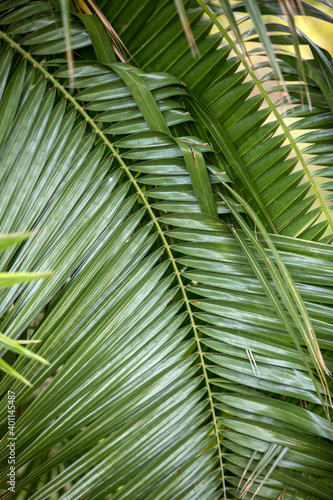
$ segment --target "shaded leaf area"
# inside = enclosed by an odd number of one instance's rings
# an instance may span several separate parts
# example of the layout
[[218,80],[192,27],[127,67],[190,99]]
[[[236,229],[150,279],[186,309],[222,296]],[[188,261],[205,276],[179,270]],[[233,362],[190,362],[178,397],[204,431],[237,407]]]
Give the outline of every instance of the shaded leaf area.
[[[110,492],[114,498],[184,498],[217,499],[241,494],[248,499],[265,480],[257,498],[303,498],[308,494],[318,498],[331,498],[332,436],[313,383],[291,339],[269,301],[244,252],[230,229],[236,230],[256,255],[264,275],[271,281],[264,262],[231,217],[228,206],[240,209],[230,198],[226,204],[219,195],[225,192],[219,181],[230,182],[228,175],[211,176],[223,163],[182,102],[188,91],[172,74],[150,72],[119,64],[98,64],[88,43],[80,48],[90,61],[75,60],[74,94],[67,93],[70,85],[66,62],[57,56],[57,45],[42,54],[46,41],[39,42],[41,24],[29,34],[38,48],[25,44],[36,57],[23,64],[19,46],[4,50],[1,83],[3,92],[2,113],[10,122],[2,129],[1,232],[36,230],[36,234],[16,250],[9,248],[2,254],[1,269],[15,271],[55,271],[49,279],[2,291],[2,330],[9,338],[18,338],[42,310],[43,316],[32,337],[43,342],[30,348],[51,363],[44,367],[38,361],[19,358],[12,365],[38,388],[38,392],[7,376],[0,381],[1,393],[10,385],[24,411],[17,423],[17,465],[22,473],[16,487],[32,499],[58,494],[60,499],[104,499]],[[332,248],[327,245],[281,236],[271,237],[289,270],[309,312],[327,366],[331,371],[332,319]],[[144,2],[136,15],[138,3],[128,2],[127,16],[138,21],[150,16],[154,19],[152,2]],[[3,479],[7,471],[7,450],[4,440],[0,446]],[[297,334],[305,358],[312,365],[301,335]],[[254,235],[273,261],[273,257],[254,230]],[[200,29],[205,23],[194,9],[196,20]],[[16,26],[15,42],[25,32]],[[25,23],[25,18],[15,18],[6,23]],[[6,400],[2,400],[0,411],[5,418]],[[12,16],[28,6],[22,2]],[[47,19],[47,15],[37,15],[36,22]],[[52,80],[48,68],[56,69]]]
[[[206,130],[207,138],[222,157],[222,168],[232,174],[245,199],[251,204],[271,232],[318,241],[332,225],[332,215],[325,209],[323,221],[317,224],[317,219],[323,211],[323,207],[313,204],[324,196],[309,176],[304,176],[304,166],[299,164],[292,145],[278,129],[279,124],[272,116],[261,95],[253,95],[254,84],[245,70],[241,68],[239,59],[231,53],[229,45],[217,34],[211,35],[212,23],[203,16],[203,10],[193,2],[183,2],[189,7],[188,18],[201,57],[193,59],[174,5],[164,0],[157,2],[148,1],[139,5],[134,0],[127,2],[127,9],[123,10],[121,1],[114,2],[111,9],[104,1],[99,2],[108,18],[118,32],[141,67],[151,70],[168,71],[186,83],[192,97],[187,104],[202,127]],[[276,2],[264,2],[260,7],[265,14],[281,15],[281,6]],[[331,17],[305,3],[304,8],[307,15],[321,17],[330,22]],[[238,2],[233,8],[239,12],[244,12],[244,6]],[[293,72],[299,73],[297,61],[293,61]],[[329,241],[332,230],[328,230],[325,242]],[[215,8],[217,15],[223,11]],[[293,42],[289,35],[289,46]],[[206,134],[201,128],[200,134]],[[139,36],[136,30],[140,28]]]

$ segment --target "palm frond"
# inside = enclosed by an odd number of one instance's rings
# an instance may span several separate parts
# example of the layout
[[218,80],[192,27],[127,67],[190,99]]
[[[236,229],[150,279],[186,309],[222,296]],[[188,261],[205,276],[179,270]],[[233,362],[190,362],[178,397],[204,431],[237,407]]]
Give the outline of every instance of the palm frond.
[[[208,129],[207,141],[212,141],[214,148],[224,159],[224,170],[232,167],[237,184],[242,186],[242,194],[264,220],[267,228],[276,233],[318,240],[324,235],[329,238],[333,228],[332,217],[324,194],[311,174],[311,168],[264,87],[241,55],[223,27],[222,33],[226,44],[216,35],[210,35],[211,25],[207,19],[203,19],[203,10],[193,9],[188,12],[189,20],[201,57],[196,60],[192,58],[185,37],[181,38],[182,27],[172,6],[166,3],[156,8],[156,12],[135,38],[135,20],[122,31],[122,16],[117,14],[117,9],[106,13],[110,20],[123,37],[139,65],[150,70],[169,71],[186,83],[193,99],[185,105],[192,110],[194,117]],[[215,12],[199,2],[214,22],[218,22]],[[310,7],[305,9],[307,14],[320,17],[320,12]],[[260,90],[259,95],[251,95],[255,86]],[[230,48],[237,52],[237,57],[230,57]],[[329,22],[331,17],[323,13],[323,18]],[[244,64],[245,70],[238,70],[240,63]],[[237,4],[238,11],[242,13],[242,6]],[[144,13],[137,7],[139,17]],[[296,75],[298,70],[295,61],[294,68]],[[283,133],[276,133],[280,126]],[[282,13],[278,5],[276,12]],[[322,221],[315,224],[320,216]],[[252,82],[246,77],[250,74]]]
[[[320,212],[307,212],[315,197],[305,197],[312,184],[299,185],[302,175],[291,174],[296,160],[289,160],[290,146],[282,146],[287,134],[273,135],[280,121],[264,123],[272,109],[259,110],[263,97],[249,97],[254,83],[243,82],[250,72],[236,70],[243,59],[230,55],[233,46],[210,32],[212,24],[200,6],[186,12],[201,58],[193,59],[173,1],[142,2],[114,0],[111,7],[100,1],[100,7],[141,67],[112,62],[113,52],[104,53],[98,34],[105,28],[93,20],[86,29],[79,17],[71,19],[74,83],[62,53],[67,49],[59,9],[35,9],[37,2],[22,2],[3,9],[1,90],[1,179],[0,220],[2,232],[38,231],[17,249],[5,248],[0,260],[1,272],[55,272],[46,280],[17,285],[2,291],[1,330],[9,343],[29,330],[29,352],[48,360],[48,365],[20,356],[11,367],[32,382],[32,388],[6,374],[0,381],[1,393],[10,387],[23,411],[16,425],[17,447],[17,493],[32,499],[57,496],[63,500],[118,498],[176,499],[265,498],[332,498],[330,479],[333,464],[331,416],[326,372],[332,371],[332,246],[289,236],[305,234]],[[8,471],[6,439],[0,443],[3,482]],[[1,421],[6,422],[7,398],[0,403]]]

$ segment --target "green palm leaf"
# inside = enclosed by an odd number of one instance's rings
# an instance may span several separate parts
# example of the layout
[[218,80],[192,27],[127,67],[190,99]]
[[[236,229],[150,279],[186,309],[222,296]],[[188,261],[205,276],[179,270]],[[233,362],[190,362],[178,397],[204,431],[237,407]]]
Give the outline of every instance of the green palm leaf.
[[[4,359],[6,352],[13,353],[27,358],[31,358],[43,363],[48,364],[46,360],[37,354],[26,348],[21,345],[23,343],[32,343],[28,340],[15,341],[0,333],[0,345],[1,349],[0,370],[9,375],[24,382],[31,387],[31,383],[20,373],[11,367],[5,359]],[[53,274],[50,272],[37,272],[33,273],[25,272],[0,272],[0,289],[11,287],[14,285],[36,280],[42,278],[48,277]],[[4,234],[0,236],[0,251],[3,251],[26,240],[33,233],[14,233],[8,235]],[[39,342],[37,339],[35,342]]]
[[[224,27],[217,23],[222,30],[224,38],[228,43],[216,50],[220,37],[210,35],[211,25],[207,19],[202,19],[203,10],[195,9],[190,11],[189,20],[201,57],[196,60],[192,58],[185,36],[181,39],[182,27],[172,6],[166,2],[158,6],[158,15],[153,16],[141,31],[139,36],[135,36],[135,21],[122,29],[123,16],[117,14],[117,8],[105,11],[109,19],[122,35],[134,58],[145,69],[170,71],[186,83],[193,98],[187,105],[194,115],[208,130],[207,140],[211,140],[216,151],[224,157],[223,169],[232,169],[238,185],[242,187],[242,194],[263,219],[267,228],[276,233],[319,240],[324,234],[328,242],[333,228],[332,217],[325,196],[314,179],[309,165],[269,96],[228,35]],[[309,15],[331,21],[330,17],[306,4],[305,11]],[[278,2],[270,2],[271,13],[282,14]],[[220,23],[214,13],[199,0],[206,13],[210,12],[212,21]],[[255,85],[259,85],[260,95],[249,97]],[[225,61],[231,46],[237,53],[237,57],[230,57]],[[240,62],[245,63],[245,70],[237,71]],[[283,130],[283,134],[276,135],[279,125]],[[237,4],[236,8],[242,13],[242,6]],[[297,64],[295,60],[294,71],[298,74]],[[243,82],[249,72],[251,79]],[[322,221],[317,225],[317,218],[322,216]],[[261,109],[263,101],[267,104],[265,109]],[[154,50],[158,45],[160,52]]]
[[[173,2],[127,2],[116,1],[103,11],[141,67],[111,62],[102,50],[98,31],[105,29],[95,20],[82,25],[79,17],[69,21],[74,58],[74,82],[63,54],[66,44],[60,11],[23,2],[4,8],[2,39],[1,108],[2,128],[0,217],[2,232],[38,231],[17,250],[3,248],[1,272],[54,272],[48,279],[3,289],[1,329],[8,342],[18,339],[40,317],[31,336],[31,353],[48,360],[49,366],[23,356],[14,361],[13,368],[33,383],[31,388],[5,374],[0,383],[2,394],[9,386],[24,410],[16,424],[17,448],[17,495],[33,498],[89,499],[176,498],[277,498],[332,497],[330,478],[333,460],[327,373],[333,369],[331,350],[333,252],[329,245],[288,236],[303,233],[292,228],[304,215],[303,226],[307,230],[319,214],[307,211],[313,200],[304,198],[310,184],[301,189],[281,137],[270,137],[278,124],[264,124],[268,113],[258,111],[262,99],[248,97],[253,85],[244,83],[245,72],[235,72],[239,63],[226,44],[217,50],[221,36],[209,35],[211,24],[198,6],[186,14],[201,55],[194,61]],[[3,483],[8,471],[6,439],[0,445]],[[6,423],[7,398],[0,403],[1,421]],[[293,222],[276,225],[279,216]],[[244,170],[244,154],[252,167]]]

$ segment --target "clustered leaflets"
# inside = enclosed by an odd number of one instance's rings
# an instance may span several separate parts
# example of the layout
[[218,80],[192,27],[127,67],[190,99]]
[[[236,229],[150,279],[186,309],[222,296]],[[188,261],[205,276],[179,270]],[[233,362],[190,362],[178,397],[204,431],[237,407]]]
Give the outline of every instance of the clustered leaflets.
[[[331,427],[325,415],[329,410],[323,369],[332,372],[331,350],[333,252],[329,245],[294,238],[304,234],[298,225],[300,214],[306,216],[302,228],[311,225],[319,214],[307,211],[315,196],[305,198],[311,183],[299,184],[303,174],[291,174],[296,161],[287,159],[291,146],[282,146],[286,136],[273,136],[279,122],[265,123],[269,111],[260,109],[262,97],[249,97],[253,87],[239,63],[218,35],[210,35],[211,25],[198,6],[187,13],[201,57],[193,60],[172,2],[128,2],[126,10],[118,0],[104,10],[139,66],[115,63],[113,51],[109,60],[97,36],[102,27],[97,21],[81,23],[73,14],[69,22],[74,61],[72,71],[61,55],[66,48],[60,11],[50,12],[49,2],[19,2],[14,6],[3,2],[1,73],[1,188],[5,195],[1,202],[1,232],[21,232],[33,228],[36,233],[18,248],[7,248],[1,255],[1,270],[19,272],[54,271],[49,278],[3,290],[1,329],[8,339],[18,339],[40,312],[43,316],[32,337],[41,341],[28,350],[48,360],[47,367],[37,359],[18,358],[12,366],[34,385],[29,387],[7,375],[0,382],[2,394],[10,385],[23,412],[16,424],[17,446],[17,490],[33,499],[55,495],[62,499],[144,498],[252,498],[303,498],[307,494],[328,500],[333,495],[329,483],[333,460]],[[5,482],[7,452],[4,440],[0,447]],[[7,402],[1,402],[0,411],[4,422]],[[261,226],[250,220],[260,216]]]

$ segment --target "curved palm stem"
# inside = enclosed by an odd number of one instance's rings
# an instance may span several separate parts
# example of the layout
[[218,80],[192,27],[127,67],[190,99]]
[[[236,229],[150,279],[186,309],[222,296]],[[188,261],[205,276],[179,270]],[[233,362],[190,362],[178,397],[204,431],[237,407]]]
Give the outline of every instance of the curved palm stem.
[[167,241],[164,232],[147,199],[133,175],[116,149],[85,110],[80,106],[76,100],[48,71],[35,60],[31,54],[26,52],[20,45],[15,42],[6,34],[0,31],[0,37],[25,58],[47,78],[54,86],[75,108],[80,113],[93,129],[98,136],[103,140],[104,144],[108,147],[123,169],[140,197],[150,216],[154,224],[168,255],[177,279],[187,310],[194,335],[205,381],[213,422],[219,457],[222,481],[224,493],[224,498],[226,499],[224,472],[223,462],[219,439],[219,433],[213,398],[201,344],[190,303],[183,280],[170,246]]
[[266,102],[273,113],[279,124],[284,132],[286,137],[290,143],[304,171],[305,172],[312,187],[326,217],[331,230],[333,233],[333,221],[331,216],[318,187],[314,180],[310,170],[303,157],[302,153],[299,148],[288,127],[282,118],[254,70],[250,67],[245,58],[224,27],[210,8],[203,0],[196,0],[218,29],[235,53],[257,86]]

